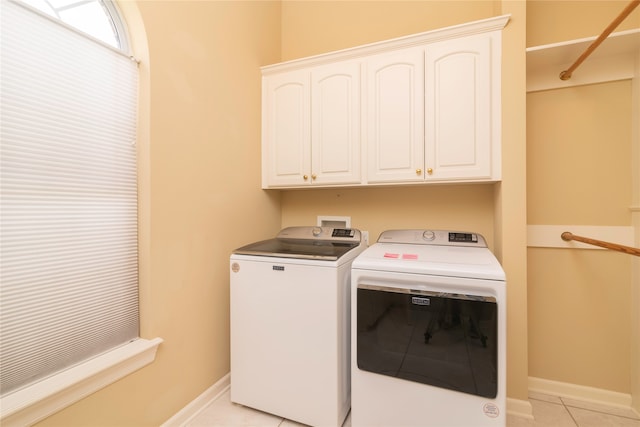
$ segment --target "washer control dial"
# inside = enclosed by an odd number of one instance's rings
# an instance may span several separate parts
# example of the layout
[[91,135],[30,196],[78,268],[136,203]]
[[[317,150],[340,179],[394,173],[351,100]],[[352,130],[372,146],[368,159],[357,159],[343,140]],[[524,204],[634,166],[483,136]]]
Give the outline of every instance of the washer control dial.
[[427,241],[431,241],[435,240],[436,235],[434,231],[429,230],[425,230],[422,235],[423,239]]
[[312,232],[313,236],[317,237],[321,235],[322,231],[322,228],[320,227],[314,227],[312,230]]

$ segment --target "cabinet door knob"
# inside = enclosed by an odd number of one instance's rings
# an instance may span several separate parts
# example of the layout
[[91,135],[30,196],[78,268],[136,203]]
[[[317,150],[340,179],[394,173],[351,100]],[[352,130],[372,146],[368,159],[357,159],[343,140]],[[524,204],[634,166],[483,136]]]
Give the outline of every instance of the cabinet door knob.
[[312,180],[315,180],[317,178],[316,174],[312,174],[311,176]]
[[432,168],[428,168],[427,171],[427,172],[430,176],[433,172],[433,169]]
[[416,169],[416,175],[421,175],[422,171],[421,169]]
[[303,175],[303,178],[305,181],[308,180],[308,175],[304,174],[306,175]]

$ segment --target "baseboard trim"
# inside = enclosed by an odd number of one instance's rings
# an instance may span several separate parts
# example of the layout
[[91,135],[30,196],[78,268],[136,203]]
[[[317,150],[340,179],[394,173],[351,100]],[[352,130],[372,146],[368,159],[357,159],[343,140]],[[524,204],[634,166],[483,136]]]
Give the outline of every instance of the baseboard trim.
[[624,408],[631,408],[632,398],[630,394],[621,393],[603,389],[561,382],[533,377],[529,377],[528,382],[529,390],[535,392],[584,401],[602,404]]
[[510,415],[533,420],[534,419],[532,405],[528,400],[523,400],[511,398],[507,398],[507,414]]
[[[530,392],[534,392],[612,406],[628,409],[632,408],[632,396],[628,394],[585,386],[533,377],[528,377],[528,388]],[[209,405],[230,388],[230,372],[223,377],[177,413],[164,423],[160,427],[183,427],[202,412]],[[511,398],[507,398],[507,411],[509,415],[530,419],[534,419],[532,406],[529,400],[523,400]]]
[[228,373],[201,394],[195,399],[164,423],[163,423],[161,427],[182,427],[196,417],[209,405],[230,388],[230,373]]

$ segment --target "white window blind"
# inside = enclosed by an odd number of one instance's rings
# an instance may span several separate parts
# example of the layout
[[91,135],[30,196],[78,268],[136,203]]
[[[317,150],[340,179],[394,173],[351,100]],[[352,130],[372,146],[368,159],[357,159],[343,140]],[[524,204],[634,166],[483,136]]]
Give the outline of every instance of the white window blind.
[[137,64],[119,51],[11,1],[1,0],[0,187],[0,394],[4,395],[138,337],[137,200],[136,163]]

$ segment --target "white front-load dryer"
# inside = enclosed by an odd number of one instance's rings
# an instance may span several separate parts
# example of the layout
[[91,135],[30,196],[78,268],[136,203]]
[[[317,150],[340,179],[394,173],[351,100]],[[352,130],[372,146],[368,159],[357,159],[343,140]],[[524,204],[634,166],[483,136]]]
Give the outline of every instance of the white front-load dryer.
[[352,399],[351,422],[353,427],[395,426],[448,427],[504,427],[506,423],[506,284],[504,272],[481,235],[474,233],[426,230],[393,230],[382,233],[377,242],[358,256],[352,265],[351,299],[352,375]]

